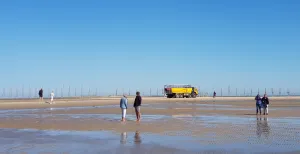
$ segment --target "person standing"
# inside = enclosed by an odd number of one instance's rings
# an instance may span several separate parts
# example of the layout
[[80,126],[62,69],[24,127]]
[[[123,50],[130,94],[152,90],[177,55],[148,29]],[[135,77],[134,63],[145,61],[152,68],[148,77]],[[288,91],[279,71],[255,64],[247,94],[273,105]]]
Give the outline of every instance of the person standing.
[[140,107],[142,102],[142,99],[140,95],[140,92],[136,92],[136,97],[134,102],[134,106],[136,115],[137,121],[140,121],[141,115],[140,111]]
[[39,91],[39,95],[40,101],[43,101],[43,91],[42,87]]
[[54,92],[52,91],[50,95],[51,100],[50,103],[51,104],[55,103],[54,102]]
[[213,97],[214,99],[216,96],[216,92],[214,90]]
[[126,121],[126,118],[125,120],[126,116],[126,112],[128,104],[128,101],[126,95],[124,94],[120,101],[120,106],[122,113],[122,120],[120,121]]
[[264,97],[262,99],[262,104],[264,111],[264,115],[268,115],[268,112],[269,100],[266,94],[264,94]]
[[258,110],[260,113],[261,116],[261,109],[262,103],[260,95],[259,94],[255,97],[256,103],[256,115],[258,115]]

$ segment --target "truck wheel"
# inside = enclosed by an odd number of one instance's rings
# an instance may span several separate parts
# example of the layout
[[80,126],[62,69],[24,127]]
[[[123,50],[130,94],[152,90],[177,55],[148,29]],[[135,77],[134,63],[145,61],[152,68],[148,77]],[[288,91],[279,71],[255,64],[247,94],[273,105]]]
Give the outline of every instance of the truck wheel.
[[179,98],[179,95],[177,94],[175,94],[175,98]]
[[171,94],[170,94],[166,96],[168,97],[166,98],[173,98],[175,96]]
[[191,98],[196,98],[196,96],[197,96],[195,92],[194,93],[193,92],[191,96],[193,97]]

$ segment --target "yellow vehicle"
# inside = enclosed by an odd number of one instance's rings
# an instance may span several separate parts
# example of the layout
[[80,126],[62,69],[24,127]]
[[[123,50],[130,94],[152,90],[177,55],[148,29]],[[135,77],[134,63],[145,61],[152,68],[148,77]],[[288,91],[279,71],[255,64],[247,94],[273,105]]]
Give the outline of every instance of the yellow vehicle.
[[196,98],[198,95],[198,89],[194,87],[193,87],[190,85],[165,85],[164,88],[165,95],[169,98]]

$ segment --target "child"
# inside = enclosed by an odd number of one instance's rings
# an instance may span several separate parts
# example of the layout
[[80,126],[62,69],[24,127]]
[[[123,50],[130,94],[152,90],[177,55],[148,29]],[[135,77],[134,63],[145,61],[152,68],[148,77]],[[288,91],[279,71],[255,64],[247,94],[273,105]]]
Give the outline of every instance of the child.
[[54,98],[54,92],[52,91],[50,95],[51,99],[50,105],[51,104],[55,103],[53,102]]

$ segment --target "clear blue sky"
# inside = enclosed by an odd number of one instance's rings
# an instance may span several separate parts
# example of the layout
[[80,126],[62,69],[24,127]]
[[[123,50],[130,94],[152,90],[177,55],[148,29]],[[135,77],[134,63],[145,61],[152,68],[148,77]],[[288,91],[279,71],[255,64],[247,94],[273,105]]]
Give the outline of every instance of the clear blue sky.
[[1,76],[0,87],[13,88],[18,88],[22,86],[53,88],[65,86],[98,88],[112,92],[117,88],[146,90],[160,88],[165,84],[171,84],[175,83],[196,85],[207,91],[216,90],[230,86],[234,88],[287,88],[300,90],[299,85],[300,74],[299,70],[300,58],[300,0],[253,0],[249,1],[229,0],[155,0],[148,1],[134,0],[87,1],[67,0],[53,0],[49,1],[33,0],[13,0],[0,2],[0,52]]

